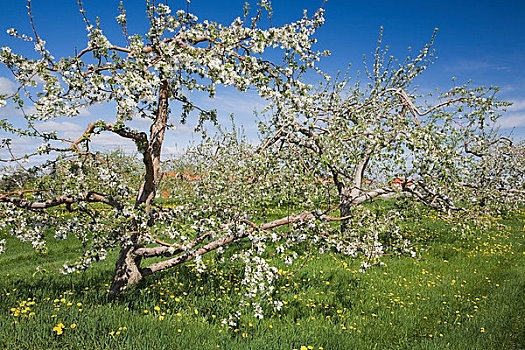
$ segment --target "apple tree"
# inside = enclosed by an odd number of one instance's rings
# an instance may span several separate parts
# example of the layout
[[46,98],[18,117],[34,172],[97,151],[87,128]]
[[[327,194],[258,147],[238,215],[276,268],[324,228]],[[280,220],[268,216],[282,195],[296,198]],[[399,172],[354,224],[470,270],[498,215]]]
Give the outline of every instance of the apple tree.
[[[13,106],[23,112],[20,120],[2,119],[1,126],[6,136],[2,142],[3,148],[11,151],[13,138],[39,139],[43,143],[29,154],[1,160],[14,162],[45,154],[55,170],[52,175],[45,165],[40,182],[32,188],[20,188],[0,194],[2,226],[21,240],[31,242],[36,249],[45,249],[45,238],[49,233],[60,239],[72,235],[79,237],[86,248],[79,262],[64,265],[64,273],[87,268],[91,262],[104,259],[110,250],[120,249],[110,292],[114,295],[148,275],[199,257],[231,242],[248,236],[260,229],[243,222],[243,216],[220,214],[210,209],[182,207],[168,213],[159,209],[155,199],[162,177],[162,151],[166,133],[177,120],[183,121],[197,114],[199,128],[207,121],[216,122],[216,111],[202,109],[190,98],[193,91],[201,91],[214,98],[217,85],[231,86],[242,92],[252,87],[265,99],[293,98],[291,92],[302,91],[297,97],[298,103],[305,97],[308,86],[299,79],[302,73],[312,68],[323,53],[312,50],[313,34],[324,21],[322,9],[295,22],[278,27],[262,25],[266,13],[272,13],[269,2],[262,0],[252,14],[245,8],[245,14],[228,25],[198,18],[184,10],[172,11],[168,5],[145,2],[150,28],[146,34],[128,34],[126,12],[121,3],[117,19],[125,38],[124,44],[104,33],[98,19],[92,22],[79,1],[79,5],[87,36],[87,42],[84,48],[66,57],[56,58],[46,47],[46,43],[34,26],[30,0],[28,6],[33,33],[28,35],[9,28],[9,34],[32,45],[36,53],[35,57],[27,57],[4,45],[0,52],[0,62],[11,71],[18,87],[12,95],[0,95],[0,106]],[[123,177],[119,170],[90,149],[91,137],[101,133],[113,134],[117,146],[119,137],[132,140],[143,163],[144,171],[138,187]],[[82,109],[110,101],[115,107],[114,121],[95,118],[84,126],[84,132],[76,139],[61,138],[56,132],[39,131],[39,123],[60,118],[78,118]],[[140,118],[150,125],[144,130],[133,129],[129,125],[133,118]],[[293,217],[280,222],[261,225],[261,230],[304,219]],[[166,257],[165,261],[145,266],[140,262],[147,257]],[[174,217],[191,224],[189,229],[183,229],[172,222]],[[270,59],[266,53],[269,49],[282,52],[280,59]],[[171,110],[176,103],[181,106],[181,115],[172,116]],[[157,237],[169,237],[172,243],[166,243]]]
[[[309,105],[299,105],[293,100],[279,100],[272,110],[271,123],[263,126],[266,139],[260,147],[262,152],[274,152],[277,147],[289,162],[302,162],[306,171],[316,173],[319,177],[331,180],[337,191],[341,216],[359,217],[359,206],[382,196],[400,196],[417,201],[450,217],[476,211],[488,201],[500,207],[523,202],[523,146],[516,145],[508,138],[498,134],[493,126],[506,104],[496,98],[497,87],[472,87],[468,84],[455,86],[448,90],[425,96],[419,94],[414,81],[432,64],[434,57],[433,43],[436,31],[430,42],[414,57],[409,56],[403,61],[398,61],[382,47],[381,36],[371,66],[365,65],[365,79],[352,82],[348,76],[331,80],[330,76],[321,83]],[[343,223],[342,230],[354,231],[351,218]]]

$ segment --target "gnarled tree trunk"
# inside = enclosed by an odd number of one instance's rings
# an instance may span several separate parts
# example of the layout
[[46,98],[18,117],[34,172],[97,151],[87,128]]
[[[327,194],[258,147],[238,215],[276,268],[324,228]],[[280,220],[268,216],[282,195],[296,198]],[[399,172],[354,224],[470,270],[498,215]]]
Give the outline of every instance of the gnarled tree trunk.
[[[144,180],[139,190],[135,204],[135,209],[140,208],[144,203],[146,212],[149,213],[154,198],[162,177],[162,173],[160,165],[161,157],[161,150],[167,123],[168,114],[169,92],[169,81],[164,79],[159,89],[158,106],[156,118],[150,128],[150,134],[149,141],[144,145],[139,145],[139,150],[142,151],[145,168]],[[123,242],[115,267],[114,274],[110,289],[110,295],[114,296],[118,294],[128,287],[134,285],[140,281],[143,276],[143,272],[140,266],[141,260],[141,256],[136,254],[136,250],[142,248],[139,239],[138,233],[133,233],[131,237],[131,242]],[[137,232],[136,227],[134,227],[129,231]]]

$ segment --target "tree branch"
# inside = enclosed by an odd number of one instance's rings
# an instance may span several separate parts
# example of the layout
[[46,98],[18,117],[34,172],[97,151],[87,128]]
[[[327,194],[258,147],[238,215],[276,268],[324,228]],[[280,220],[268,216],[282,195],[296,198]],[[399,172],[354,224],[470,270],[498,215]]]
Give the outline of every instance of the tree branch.
[[113,199],[110,199],[106,196],[102,194],[94,192],[89,192],[76,196],[71,196],[63,195],[41,202],[28,200],[24,198],[16,197],[12,197],[8,195],[0,195],[0,202],[10,203],[20,208],[27,209],[34,209],[39,210],[58,206],[63,204],[68,205],[81,202],[94,202],[103,203],[113,207],[119,208],[123,206],[121,202]]
[[211,235],[211,232],[203,235],[186,247],[186,250],[178,249],[174,250],[173,247],[166,247],[166,246],[150,248],[140,248],[136,250],[135,255],[143,258],[147,257],[172,256],[184,252],[183,254],[171,259],[152,264],[146,268],[141,269],[141,273],[146,276],[154,273],[186,262],[192,260],[198,255],[202,255],[230,243],[246,237],[250,234],[257,230],[263,231],[268,230],[291,223],[300,222],[310,219],[314,219],[328,221],[343,221],[349,217],[337,218],[326,215],[317,216],[309,212],[305,212],[301,214],[289,216],[266,223],[258,226],[255,224],[246,220],[242,220],[243,223],[248,224],[252,228],[228,236],[222,237],[203,246],[189,251]]

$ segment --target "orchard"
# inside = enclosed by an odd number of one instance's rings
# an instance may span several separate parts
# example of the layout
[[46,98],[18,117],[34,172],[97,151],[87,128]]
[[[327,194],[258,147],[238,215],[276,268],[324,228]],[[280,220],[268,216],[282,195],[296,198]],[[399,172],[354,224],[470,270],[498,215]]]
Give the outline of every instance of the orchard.
[[[398,60],[383,43],[382,28],[376,50],[359,78],[324,73],[320,64],[330,53],[315,39],[325,20],[323,7],[289,24],[272,26],[272,3],[262,0],[228,25],[200,18],[186,10],[155,1],[145,2],[149,30],[144,34],[129,33],[125,2],[120,4],[117,19],[122,35],[105,34],[102,23],[78,4],[87,37],[72,45],[70,56],[57,57],[46,47],[45,33],[40,33],[29,0],[28,17],[33,32],[29,34],[10,28],[7,33],[35,50],[24,55],[5,45],[0,50],[0,63],[11,71],[17,89],[0,96],[0,107],[20,110],[18,119],[6,118],[1,121],[4,171],[0,186],[0,252],[5,260],[20,247],[32,246],[38,259],[51,259],[60,240],[76,248],[57,260],[62,266],[46,270],[34,263],[30,285],[50,274],[83,285],[75,276],[93,276],[98,261],[112,274],[98,293],[103,293],[101,304],[135,308],[160,290],[160,303],[170,304],[169,312],[156,305],[139,311],[140,316],[180,322],[174,291],[190,293],[195,300],[185,304],[192,314],[215,327],[225,327],[240,342],[249,335],[242,327],[257,321],[269,329],[282,315],[309,314],[310,327],[335,319],[339,329],[348,332],[362,328],[339,317],[364,299],[377,300],[384,294],[356,294],[356,299],[339,291],[332,297],[317,301],[293,293],[316,286],[318,293],[330,294],[331,282],[343,289],[362,279],[368,281],[434,259],[427,256],[429,241],[444,252],[455,244],[480,253],[467,239],[501,255],[496,258],[523,270],[522,244],[523,206],[525,198],[525,146],[493,127],[509,103],[498,99],[498,89],[465,83],[429,96],[418,93],[415,82],[435,62],[434,42],[437,30],[417,53]],[[259,124],[259,142],[248,139],[239,125],[222,125],[216,111],[199,105],[203,94],[211,101],[223,86],[235,88],[240,96],[255,91],[267,104],[261,114],[268,122]],[[166,136],[177,124],[194,121],[200,139],[175,158],[165,158]],[[39,128],[40,123],[66,118],[84,124],[80,137],[68,138]],[[308,307],[332,302],[340,306],[330,318],[301,311],[305,299]],[[94,116],[87,122],[81,112],[103,104],[115,106],[111,121]],[[22,326],[21,313],[30,314],[31,298],[10,310],[14,325]],[[114,138],[115,149],[93,150],[92,139],[99,134]],[[77,331],[77,320],[69,325],[59,324],[51,330],[55,340]],[[318,287],[315,264],[339,273]],[[18,138],[39,145],[21,155],[13,151]],[[132,154],[124,154],[117,148],[121,139],[131,140],[136,147]],[[53,301],[57,315],[68,306],[66,292]],[[130,324],[108,333],[110,340],[134,327]],[[193,308],[209,298],[223,307]],[[235,280],[228,288],[235,302],[222,301],[224,287]],[[2,285],[6,300],[20,293]],[[438,273],[424,284],[444,283]],[[71,298],[76,298],[82,288],[70,287]],[[0,345],[13,344],[6,338],[0,338]],[[227,275],[231,279],[224,285],[219,280]],[[185,331],[174,327],[173,336]],[[447,285],[468,284],[455,280]],[[323,345],[321,334],[315,340]]]

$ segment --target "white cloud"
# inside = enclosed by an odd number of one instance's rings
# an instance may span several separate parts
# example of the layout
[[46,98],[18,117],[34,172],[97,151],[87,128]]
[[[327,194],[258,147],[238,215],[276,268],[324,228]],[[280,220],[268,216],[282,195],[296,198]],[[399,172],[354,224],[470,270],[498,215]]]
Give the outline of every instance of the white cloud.
[[82,131],[82,127],[80,125],[70,122],[65,121],[63,122],[59,122],[52,120],[50,120],[36,125],[37,128],[42,131],[56,131],[63,132]]
[[511,100],[512,105],[507,108],[507,111],[512,112],[518,111],[525,110],[525,99],[521,99],[523,100]]
[[189,98],[198,106],[206,110],[216,109],[218,113],[219,119],[229,118],[230,114],[234,115],[236,119],[242,120],[247,122],[253,120],[254,112],[255,110],[260,111],[268,106],[268,102],[259,96],[255,91],[239,92],[233,88],[229,87],[218,87],[216,93],[215,97],[210,99],[206,94],[198,92],[193,92]]
[[246,114],[253,115],[254,110],[261,110],[268,106],[268,102],[254,94],[243,94],[240,93],[236,94],[226,94],[215,97],[212,101],[213,104],[217,110],[227,113],[234,113],[235,115],[239,115]]
[[194,133],[194,129],[186,124],[181,124],[179,123],[174,125],[176,126],[170,130],[174,135],[178,135],[193,136],[195,132]]
[[449,71],[459,72],[478,71],[496,70],[497,71],[511,71],[511,66],[498,62],[493,59],[489,58],[482,59],[465,59],[459,60],[450,65],[445,68]]
[[79,115],[77,116],[82,117],[90,117],[92,115],[89,109],[87,108],[81,108],[79,111]]
[[102,133],[92,137],[90,145],[91,146],[97,149],[104,150],[114,150],[119,149],[125,153],[133,153],[137,152],[137,148],[135,144],[132,140],[125,138],[119,136],[113,133]]
[[179,156],[183,154],[186,150],[186,148],[175,145],[176,146],[164,146],[162,152],[165,157]]
[[[41,141],[35,139],[23,138],[9,136],[1,134],[1,138],[12,138],[11,145],[11,152],[7,149],[0,149],[0,159],[5,160],[9,160],[13,157],[20,158],[30,154],[34,153],[37,148],[41,145]],[[32,157],[27,160],[20,160],[19,163],[29,166],[34,165],[39,162],[35,162],[35,157]],[[3,163],[0,165],[16,165],[17,162],[13,163]]]
[[507,114],[502,117],[496,122],[496,126],[498,126],[502,128],[511,128],[525,126],[525,113],[509,113],[511,114]]
[[51,120],[40,123],[35,126],[39,131],[47,132],[56,131],[59,137],[74,140],[80,137],[84,131],[84,127],[75,123],[67,121],[60,122],[55,120]]
[[16,88],[16,84],[7,78],[3,77],[0,77],[0,93],[3,94],[11,94],[15,92]]
[[507,112],[505,112],[501,118],[496,121],[496,126],[503,128],[512,128],[521,127],[525,126],[525,99],[516,99],[509,101],[513,104],[507,108]]

